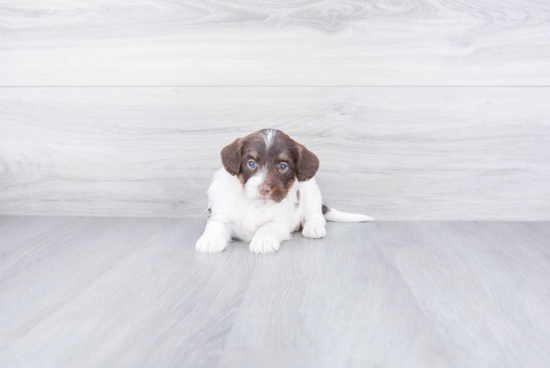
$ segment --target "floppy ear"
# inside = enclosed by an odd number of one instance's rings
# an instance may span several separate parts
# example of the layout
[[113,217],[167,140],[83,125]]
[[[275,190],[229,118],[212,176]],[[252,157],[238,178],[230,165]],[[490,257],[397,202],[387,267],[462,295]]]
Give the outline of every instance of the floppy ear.
[[319,167],[320,163],[318,157],[302,145],[295,142],[294,152],[295,152],[296,161],[297,177],[300,182],[306,181],[312,178],[316,173]]
[[244,145],[242,137],[232,143],[223,148],[221,152],[222,163],[227,172],[228,172],[232,175],[237,175],[240,171]]

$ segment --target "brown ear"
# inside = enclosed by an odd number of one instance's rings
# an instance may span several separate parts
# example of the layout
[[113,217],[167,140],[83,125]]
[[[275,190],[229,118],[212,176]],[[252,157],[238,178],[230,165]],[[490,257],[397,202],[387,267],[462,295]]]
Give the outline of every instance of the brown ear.
[[296,143],[294,151],[296,156],[296,160],[297,178],[300,182],[306,181],[312,178],[316,173],[319,167],[320,162],[316,155],[314,154],[302,145]]
[[240,171],[244,145],[242,137],[222,149],[221,153],[222,163],[227,172],[228,172],[232,175],[237,175]]

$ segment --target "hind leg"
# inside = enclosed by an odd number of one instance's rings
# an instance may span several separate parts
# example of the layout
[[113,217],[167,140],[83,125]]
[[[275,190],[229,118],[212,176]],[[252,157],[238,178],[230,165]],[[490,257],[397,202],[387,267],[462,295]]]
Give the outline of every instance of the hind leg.
[[322,198],[320,190],[316,183],[314,177],[310,180],[301,184],[300,189],[300,200],[302,231],[302,236],[309,238],[323,238],[326,234],[326,228],[325,230],[326,221],[322,212]]

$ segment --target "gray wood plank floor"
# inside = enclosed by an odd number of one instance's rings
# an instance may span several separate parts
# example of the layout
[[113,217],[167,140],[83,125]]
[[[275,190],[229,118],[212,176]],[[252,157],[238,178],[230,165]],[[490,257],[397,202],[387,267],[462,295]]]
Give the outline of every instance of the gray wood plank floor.
[[269,367],[547,367],[550,361],[550,223],[456,222],[377,222],[365,224],[328,224],[328,236],[322,240],[304,239],[298,233],[274,255],[260,256],[250,253],[244,243],[234,243],[222,254],[206,255],[194,252],[194,243],[203,230],[203,221],[195,219],[0,217],[0,361],[4,367],[112,366]]

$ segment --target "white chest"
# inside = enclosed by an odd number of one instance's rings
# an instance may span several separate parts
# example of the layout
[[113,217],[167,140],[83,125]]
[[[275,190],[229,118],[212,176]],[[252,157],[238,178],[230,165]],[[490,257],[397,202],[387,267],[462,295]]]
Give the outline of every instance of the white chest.
[[236,237],[244,241],[250,241],[257,230],[268,223],[276,220],[280,222],[285,221],[292,231],[300,224],[300,219],[298,210],[290,200],[285,200],[280,203],[269,202],[265,203],[252,203],[242,204],[241,208],[234,212],[234,215],[229,218],[229,223]]
[[270,222],[276,221],[280,223],[284,226],[288,226],[289,232],[293,231],[300,225],[300,211],[297,194],[299,187],[298,182],[289,192],[287,198],[278,203],[274,201],[265,201],[252,200],[246,197],[241,184],[238,179],[228,174],[222,168],[215,176],[215,178],[208,192],[209,198],[209,206],[212,212],[212,218],[225,223],[230,226],[233,236],[244,241],[250,241],[257,230]]

